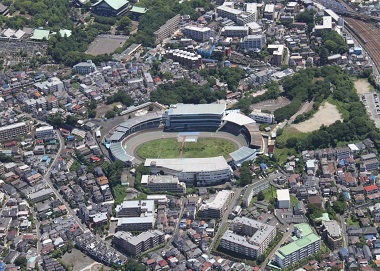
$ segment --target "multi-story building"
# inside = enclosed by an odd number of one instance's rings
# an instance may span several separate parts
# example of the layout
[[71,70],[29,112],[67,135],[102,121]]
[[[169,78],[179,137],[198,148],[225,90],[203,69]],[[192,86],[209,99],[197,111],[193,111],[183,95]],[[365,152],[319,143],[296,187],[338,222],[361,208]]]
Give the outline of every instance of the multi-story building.
[[29,193],[28,197],[31,201],[35,203],[38,202],[45,200],[51,197],[54,193],[52,189],[48,188],[46,188],[30,194]]
[[18,122],[20,123],[15,123],[13,124],[0,127],[0,141],[2,141],[18,137],[18,136],[22,136],[30,132],[30,125],[25,122]]
[[244,25],[251,22],[255,22],[257,19],[257,9],[256,11],[252,13],[248,11],[245,11],[232,8],[225,5],[223,5],[216,8],[216,12],[218,17],[220,17],[227,18],[233,21],[239,25]]
[[96,71],[96,65],[91,61],[93,60],[87,60],[86,62],[82,62],[75,65],[74,64],[73,70],[74,68],[75,73],[80,74],[88,74]]
[[153,216],[137,217],[123,217],[118,219],[117,227],[117,231],[142,231],[149,230],[154,228],[155,221],[155,217],[152,215]]
[[264,47],[266,43],[266,39],[265,35],[248,35],[241,39],[240,43],[241,49],[245,49],[250,51],[255,50],[260,50]]
[[51,77],[53,78],[50,78],[46,81],[42,82],[38,82],[33,85],[40,91],[46,94],[50,94],[54,92],[61,91],[65,88],[64,87],[63,83],[60,79],[56,77]]
[[45,97],[43,96],[37,99],[36,100],[37,108],[47,109],[47,101]]
[[220,156],[219,157],[203,158],[193,158],[171,159],[146,159],[144,166],[149,167],[151,174],[159,174],[163,172],[166,175],[172,175],[178,177],[180,182],[185,182],[187,186],[205,186],[214,185],[228,181],[231,177],[231,169],[224,157]]
[[159,245],[165,242],[165,234],[158,230],[149,230],[151,231],[144,232],[134,237],[130,232],[119,231],[114,234],[112,242],[116,246],[120,248],[129,254],[134,256],[138,255]]
[[154,212],[154,201],[152,200],[134,200],[130,201],[124,201],[119,205],[117,205],[115,209],[116,213],[116,217],[139,217],[143,215],[144,216],[153,216]]
[[201,27],[189,25],[190,26],[186,26],[183,31],[184,35],[196,41],[201,42],[207,41],[212,37],[214,36],[214,32],[211,28],[207,27]]
[[295,236],[292,237],[293,241],[290,243],[278,249],[275,254],[275,262],[279,267],[284,268],[288,266],[292,265],[303,259],[307,258],[311,255],[319,251],[321,246],[321,237],[314,233],[312,229],[309,224],[304,223],[294,225],[294,230]]
[[377,170],[379,167],[379,162],[376,156],[376,154],[372,153],[368,153],[370,154],[362,155],[361,158],[361,171],[368,171]]
[[153,192],[166,192],[173,193],[182,194],[186,193],[186,184],[182,182],[179,181],[178,177],[169,175],[143,175],[141,179],[141,185],[147,188]]
[[37,104],[36,100],[32,98],[33,99],[28,99],[24,100],[25,109],[26,111],[31,112],[36,109],[37,105]]
[[290,200],[289,189],[277,189],[277,198],[278,208],[281,209],[283,208],[288,209],[290,208]]
[[220,126],[223,118],[225,115],[226,104],[176,104],[170,106],[169,110],[167,110],[163,116],[165,120],[165,129],[169,130],[194,131],[216,129]]
[[202,64],[202,57],[199,55],[186,51],[178,49],[173,49],[175,50],[168,50],[166,53],[167,57],[178,63],[191,69],[198,69]]
[[230,229],[225,232],[220,241],[220,246],[225,249],[248,257],[255,259],[264,253],[271,241],[275,238],[276,234],[276,227],[266,224],[244,217],[237,217],[232,220],[230,225]]
[[287,50],[285,46],[284,45],[276,44],[271,44],[269,45],[268,46],[268,51],[272,56],[272,64],[278,66],[282,66],[284,59],[286,55]]
[[273,4],[266,4],[264,10],[264,12],[263,17],[269,20],[273,20],[275,16],[275,5]]
[[47,103],[47,107],[48,109],[57,108],[58,106],[58,100],[55,96],[51,95],[50,95],[46,97]]
[[54,128],[51,126],[43,126],[35,129],[35,135],[37,139],[49,139],[54,138]]
[[218,219],[222,217],[234,195],[234,192],[229,190],[223,190],[218,192],[215,198],[210,199],[200,207],[198,214],[199,217],[208,218],[214,218]]
[[263,191],[269,188],[269,182],[265,179],[248,186],[242,200],[243,205],[247,207],[249,206],[251,202],[253,197],[259,193],[261,191]]
[[334,220],[330,221],[322,221],[321,232],[321,234],[327,242],[328,246],[333,250],[341,248],[343,244],[342,234],[341,229],[338,222]]
[[275,120],[274,115],[269,113],[264,113],[260,111],[262,110],[253,110],[250,115],[250,119],[251,118],[257,122],[263,123],[267,123],[271,124],[274,123]]
[[154,32],[154,36],[156,40],[157,43],[161,42],[162,40],[170,37],[179,27],[180,20],[181,18],[179,14],[177,14],[172,18],[170,19],[156,31]]
[[228,37],[243,37],[247,36],[249,31],[249,27],[245,26],[226,26],[222,28],[221,33],[223,36]]

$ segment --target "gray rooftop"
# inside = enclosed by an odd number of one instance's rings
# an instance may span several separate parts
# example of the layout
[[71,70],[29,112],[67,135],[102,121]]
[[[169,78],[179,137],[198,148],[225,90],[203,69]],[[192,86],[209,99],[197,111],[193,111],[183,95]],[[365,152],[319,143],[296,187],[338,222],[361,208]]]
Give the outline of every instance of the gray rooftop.
[[169,111],[168,110],[168,115],[191,115],[210,114],[223,114],[226,109],[226,105],[224,104],[174,104],[176,105],[171,105]]

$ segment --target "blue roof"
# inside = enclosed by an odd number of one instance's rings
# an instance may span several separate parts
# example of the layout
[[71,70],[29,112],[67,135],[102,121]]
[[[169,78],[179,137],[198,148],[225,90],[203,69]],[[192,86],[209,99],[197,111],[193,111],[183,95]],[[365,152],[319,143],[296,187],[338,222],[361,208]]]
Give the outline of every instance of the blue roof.
[[374,248],[380,248],[380,241],[379,240],[375,240],[373,243]]
[[340,256],[344,258],[344,257],[348,257],[349,255],[348,249],[343,247],[339,249],[339,252]]
[[347,191],[343,191],[343,194],[347,200],[350,200],[351,198],[350,193]]
[[372,234],[366,234],[365,236],[364,234],[364,238],[367,240],[370,240],[374,238],[376,236]]
[[369,178],[369,180],[374,181],[376,177],[373,175],[371,175],[367,178]]

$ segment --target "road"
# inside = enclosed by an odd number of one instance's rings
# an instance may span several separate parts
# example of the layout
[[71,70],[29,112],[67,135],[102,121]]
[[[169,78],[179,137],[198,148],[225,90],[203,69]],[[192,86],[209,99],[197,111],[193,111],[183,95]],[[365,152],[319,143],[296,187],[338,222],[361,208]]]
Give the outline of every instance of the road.
[[46,181],[48,185],[52,190],[57,198],[58,199],[64,204],[68,212],[73,218],[75,220],[79,227],[82,231],[86,231],[87,229],[82,223],[76,215],[76,214],[71,208],[69,205],[55,188],[50,178],[50,174],[57,161],[61,155],[65,145],[62,137],[59,132],[58,130],[57,133],[59,141],[59,151],[50,165],[44,176],[44,178]]
[[346,224],[345,215],[342,216],[338,214],[336,214],[337,216],[337,220],[340,221],[341,225],[343,241],[343,247],[348,247],[348,237],[347,233]]
[[243,188],[239,187],[234,190],[234,196],[231,201],[226,211],[224,212],[222,220],[220,221],[220,225],[210,245],[210,247],[209,254],[210,252],[214,246],[216,241],[219,239],[221,234],[224,234],[224,232],[221,232],[221,229],[225,229],[225,224],[227,223],[228,225],[228,216],[233,210],[236,205],[240,199],[241,194],[243,190]]
[[292,233],[294,229],[294,225],[292,223],[290,226],[289,224],[289,229],[288,231],[284,233],[283,237],[279,243],[274,248],[270,253],[263,263],[261,264],[260,268],[261,270],[265,270],[265,268],[268,263],[273,257],[275,253],[285,241],[289,238]]

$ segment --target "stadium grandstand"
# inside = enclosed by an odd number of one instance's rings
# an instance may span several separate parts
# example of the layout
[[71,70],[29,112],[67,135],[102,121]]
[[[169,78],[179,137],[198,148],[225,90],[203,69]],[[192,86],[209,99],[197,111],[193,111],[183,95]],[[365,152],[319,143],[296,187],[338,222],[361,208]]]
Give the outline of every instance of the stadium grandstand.
[[218,130],[224,131],[236,135],[242,134],[246,138],[247,144],[248,142],[250,148],[256,149],[260,152],[263,148],[262,134],[259,129],[259,125],[252,119],[238,112],[233,112],[226,115],[223,119],[223,126]]
[[128,155],[123,147],[122,142],[118,142],[114,143],[111,143],[110,146],[110,150],[114,159],[119,160],[125,163],[132,162],[132,160],[135,158],[132,156]]
[[221,124],[222,119],[225,115],[226,105],[224,104],[175,104],[170,106],[169,110],[166,111],[163,117],[165,120],[165,129],[175,131],[208,131],[217,130]]

